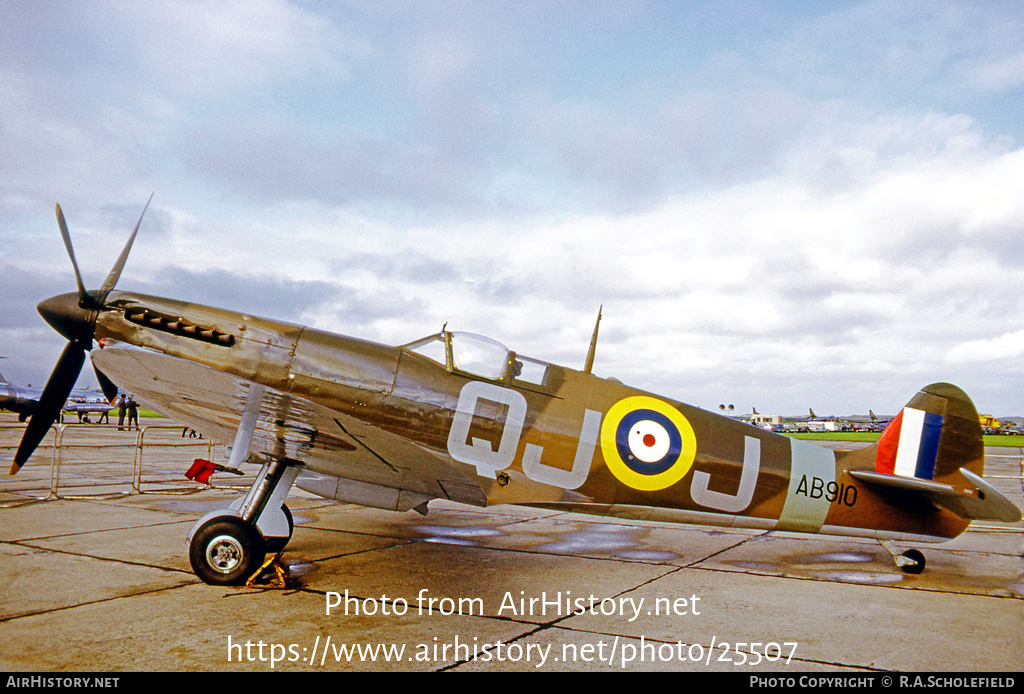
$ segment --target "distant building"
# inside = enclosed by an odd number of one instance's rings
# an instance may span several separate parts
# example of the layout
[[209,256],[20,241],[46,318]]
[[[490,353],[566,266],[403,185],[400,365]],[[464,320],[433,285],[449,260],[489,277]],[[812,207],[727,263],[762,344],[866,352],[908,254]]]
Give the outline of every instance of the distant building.
[[784,421],[781,415],[760,414],[756,413],[750,417],[750,423],[755,426],[764,429],[771,430],[777,427],[781,427]]

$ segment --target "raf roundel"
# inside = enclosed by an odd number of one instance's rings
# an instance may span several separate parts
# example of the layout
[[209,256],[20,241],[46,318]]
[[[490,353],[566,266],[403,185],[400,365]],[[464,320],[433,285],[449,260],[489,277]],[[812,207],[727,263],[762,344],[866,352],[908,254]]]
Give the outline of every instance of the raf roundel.
[[645,396],[634,396],[619,401],[609,409],[601,429],[601,445],[607,466],[620,481],[632,488],[644,491],[654,491],[666,488],[681,480],[689,471],[695,458],[696,444],[694,432],[686,418],[676,409],[663,401]]

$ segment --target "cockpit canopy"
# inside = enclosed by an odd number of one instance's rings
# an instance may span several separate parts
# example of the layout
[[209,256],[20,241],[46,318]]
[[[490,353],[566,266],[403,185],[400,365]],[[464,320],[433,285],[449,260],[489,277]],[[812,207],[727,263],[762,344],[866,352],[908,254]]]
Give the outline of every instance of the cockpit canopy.
[[444,332],[407,344],[405,349],[430,359],[452,370],[496,381],[504,380],[510,376],[515,380],[538,385],[546,385],[549,365],[544,362],[517,355],[502,344],[490,338],[467,332]]

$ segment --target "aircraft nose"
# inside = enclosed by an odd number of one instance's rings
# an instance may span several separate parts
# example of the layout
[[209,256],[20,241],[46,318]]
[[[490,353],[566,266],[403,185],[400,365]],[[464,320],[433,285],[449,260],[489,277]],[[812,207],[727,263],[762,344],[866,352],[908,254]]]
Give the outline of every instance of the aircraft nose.
[[37,305],[38,312],[51,327],[70,341],[91,343],[93,328],[94,310],[81,307],[78,293],[68,293],[48,298]]

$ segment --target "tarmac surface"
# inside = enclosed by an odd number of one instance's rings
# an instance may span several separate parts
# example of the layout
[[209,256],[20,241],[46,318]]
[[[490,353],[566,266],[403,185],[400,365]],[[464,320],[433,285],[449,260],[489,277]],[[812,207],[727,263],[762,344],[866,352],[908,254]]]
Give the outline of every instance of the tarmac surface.
[[[220,588],[202,584],[190,570],[184,539],[197,518],[240,497],[245,488],[203,488],[182,478],[202,442],[181,437],[180,427],[146,430],[155,450],[143,453],[149,469],[173,470],[173,477],[149,476],[140,493],[124,482],[124,467],[110,472],[107,464],[130,449],[137,434],[94,425],[68,428],[93,445],[94,460],[67,465],[56,498],[48,498],[51,453],[41,450],[18,476],[0,479],[0,644],[0,670],[7,672],[296,671],[718,671],[777,676],[802,672],[1019,672],[1024,658],[1024,525],[977,524],[949,544],[918,545],[929,561],[923,575],[904,575],[877,541],[638,522],[513,507],[482,509],[432,501],[427,517],[333,503],[296,490],[288,500],[297,528],[281,559],[289,574],[285,587]],[[1021,449],[987,449],[986,477],[1022,507]],[[0,447],[20,438],[18,425],[4,413]]]

